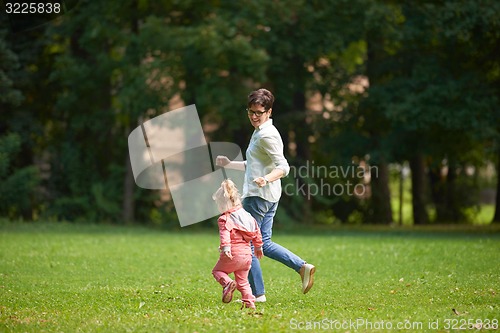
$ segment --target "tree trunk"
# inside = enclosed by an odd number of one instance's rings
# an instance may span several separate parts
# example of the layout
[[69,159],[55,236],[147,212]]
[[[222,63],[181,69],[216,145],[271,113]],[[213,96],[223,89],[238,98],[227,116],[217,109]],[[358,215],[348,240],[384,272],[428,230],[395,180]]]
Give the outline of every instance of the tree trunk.
[[[295,159],[299,164],[306,163],[311,160],[311,154],[310,145],[308,139],[312,129],[307,125],[306,120],[307,113],[306,106],[306,98],[304,92],[305,90],[300,89],[300,91],[294,91],[293,98],[292,115],[291,119],[294,119],[292,126],[295,133],[296,153]],[[307,193],[308,197],[308,201],[304,199],[301,212],[303,221],[306,224],[310,224],[314,219],[312,211],[312,198],[311,193]],[[285,151],[287,151],[289,147],[285,147]],[[300,178],[299,181],[302,185],[302,181]],[[297,127],[296,124],[302,124]],[[288,136],[287,132],[284,136]],[[287,146],[289,142],[287,138]]]
[[436,212],[436,216],[435,220],[438,222],[442,222],[445,215],[444,210],[444,196],[445,198],[444,189],[444,182],[441,178],[441,165],[434,167],[429,169],[429,173],[430,189],[432,199]]
[[497,154],[497,159],[498,157],[497,163],[497,167],[496,171],[497,177],[496,201],[495,204],[495,212],[492,223],[500,223],[500,149],[499,147]]
[[459,205],[457,202],[456,184],[456,168],[450,163],[448,167],[448,172],[446,178],[441,176],[441,172],[442,166],[440,165],[437,167],[430,170],[429,174],[431,185],[431,192],[436,211],[436,221],[443,223],[456,223],[463,219],[463,215],[460,211]]
[[[126,170],[123,185],[124,185],[123,196],[122,217],[125,224],[129,224],[133,222],[135,218],[135,211],[134,190],[135,184],[129,153],[127,150],[126,157],[125,166]],[[131,30],[134,35],[137,35],[139,32],[139,23],[137,18],[134,14],[131,20]],[[134,9],[133,13],[135,13],[138,5],[137,1],[133,0],[131,4],[132,8]],[[135,59],[135,63],[137,66],[141,65],[139,59]],[[130,128],[127,128],[126,133],[130,132]]]
[[126,172],[124,180],[123,209],[122,207],[123,221],[127,224],[133,222],[135,218],[135,213],[134,190],[135,184],[129,155],[127,152],[126,157]]
[[423,224],[428,224],[429,220],[428,214],[426,210],[425,198],[426,194],[426,188],[425,165],[424,156],[419,153],[413,157],[409,160],[411,171],[412,193],[412,198],[413,218],[414,224],[420,225]]
[[404,164],[401,164],[401,169],[399,175],[399,201],[398,214],[399,212],[398,221],[399,225],[403,225],[403,210],[404,190]]
[[393,222],[393,219],[391,203],[391,196],[389,186],[389,170],[388,165],[384,160],[378,164],[370,167],[371,179],[371,190],[372,196],[371,200],[372,210],[371,222],[379,224],[389,224]]
[[[372,100],[369,98],[365,102],[366,104],[363,111],[366,122],[366,131],[369,133],[373,143],[372,154],[380,156],[370,169],[371,177],[371,209],[370,216],[371,222],[379,224],[389,224],[393,222],[391,202],[391,196],[389,186],[389,171],[388,164],[385,158],[387,152],[382,142],[387,139],[387,129],[390,128],[390,122],[385,116],[376,100]],[[382,33],[378,28],[373,28],[368,31],[366,36],[367,40],[367,52],[366,71],[369,81],[370,90],[383,82],[384,73],[380,69],[381,63],[386,59],[387,55],[383,48],[384,40]]]
[[456,180],[457,176],[456,171],[456,167],[450,163],[448,169],[448,173],[446,179],[446,206],[445,206],[447,214],[447,220],[451,222],[457,223],[462,219],[462,215],[459,209],[456,198],[457,194],[456,191]]

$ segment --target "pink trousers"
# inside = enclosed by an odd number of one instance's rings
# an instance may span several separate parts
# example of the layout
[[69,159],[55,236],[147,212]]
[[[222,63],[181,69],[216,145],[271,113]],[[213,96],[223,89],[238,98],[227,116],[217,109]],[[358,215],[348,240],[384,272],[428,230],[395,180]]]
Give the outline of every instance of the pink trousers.
[[253,307],[255,302],[255,298],[252,293],[250,285],[248,281],[248,274],[251,266],[252,258],[251,254],[248,250],[243,252],[237,251],[236,252],[233,246],[232,253],[233,259],[228,258],[222,253],[212,272],[214,278],[224,287],[233,280],[227,274],[234,273],[237,289],[242,293],[242,300],[245,304],[245,305]]

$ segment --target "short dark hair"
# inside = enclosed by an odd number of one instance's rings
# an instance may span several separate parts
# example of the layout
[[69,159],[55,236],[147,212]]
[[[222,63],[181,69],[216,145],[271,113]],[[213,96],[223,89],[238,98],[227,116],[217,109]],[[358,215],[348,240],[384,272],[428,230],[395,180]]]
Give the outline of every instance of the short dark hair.
[[274,96],[269,90],[262,88],[252,92],[248,95],[248,102],[247,106],[250,107],[255,104],[263,106],[265,110],[269,110],[273,106],[274,100]]

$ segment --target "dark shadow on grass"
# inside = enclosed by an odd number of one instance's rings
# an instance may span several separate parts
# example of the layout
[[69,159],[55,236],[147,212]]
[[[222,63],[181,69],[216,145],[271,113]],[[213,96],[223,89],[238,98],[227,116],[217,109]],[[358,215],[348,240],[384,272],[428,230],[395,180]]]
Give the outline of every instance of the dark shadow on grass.
[[[276,222],[273,231],[273,236],[293,235],[321,237],[372,237],[377,238],[384,237],[407,238],[463,239],[500,239],[500,225],[475,226],[469,225],[440,225],[418,226],[382,226],[374,225],[336,226],[300,225],[296,224],[283,226]],[[14,222],[0,219],[0,233],[29,233],[86,234],[107,234],[112,235],[121,234],[174,234],[186,236],[192,234],[203,234],[218,235],[217,225],[210,220],[189,227],[166,228],[159,226],[129,225],[120,225],[89,223],[49,222]]]
[[418,226],[390,226],[368,225],[342,226],[310,226],[306,227],[296,226],[288,226],[284,228],[274,225],[274,234],[285,235],[319,236],[330,237],[334,236],[357,237],[393,237],[416,238],[441,238],[439,239],[452,238],[466,239],[473,238],[483,238],[500,239],[500,225],[477,226],[469,225],[440,225]]

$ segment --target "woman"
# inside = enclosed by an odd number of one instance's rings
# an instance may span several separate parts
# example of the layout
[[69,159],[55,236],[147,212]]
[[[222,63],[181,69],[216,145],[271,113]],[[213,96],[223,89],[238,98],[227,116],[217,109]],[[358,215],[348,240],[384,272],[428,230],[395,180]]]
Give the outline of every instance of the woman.
[[[248,97],[247,112],[250,122],[255,129],[246,152],[247,161],[231,161],[225,156],[218,156],[216,162],[218,166],[245,171],[243,190],[243,207],[256,219],[262,235],[264,255],[280,262],[293,269],[300,274],[302,281],[302,293],[307,293],[313,285],[313,276],[316,268],[287,249],[271,240],[273,221],[282,192],[280,179],[288,174],[290,169],[287,161],[283,154],[283,143],[280,135],[273,123],[271,117],[274,98],[271,92],[265,89],[260,89],[250,93]],[[248,279],[257,302],[266,302],[264,283],[259,261],[254,255]]]

